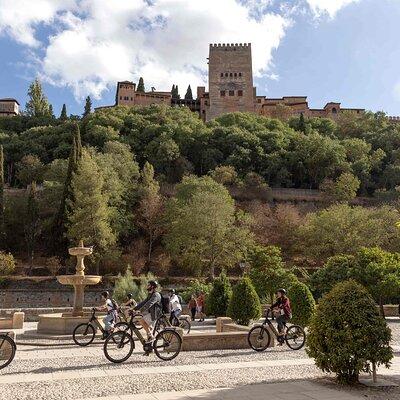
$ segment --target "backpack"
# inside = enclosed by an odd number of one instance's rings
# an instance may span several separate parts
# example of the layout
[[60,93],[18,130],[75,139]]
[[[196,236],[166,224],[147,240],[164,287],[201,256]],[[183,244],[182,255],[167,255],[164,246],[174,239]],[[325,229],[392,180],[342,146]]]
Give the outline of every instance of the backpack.
[[181,296],[179,295],[177,295],[180,305],[182,306],[183,302],[183,300]]
[[118,311],[119,307],[117,303],[114,299],[111,299],[112,305],[113,305],[113,309],[114,311]]
[[161,308],[163,313],[166,314],[170,312],[170,302],[169,297],[163,296],[161,294]]

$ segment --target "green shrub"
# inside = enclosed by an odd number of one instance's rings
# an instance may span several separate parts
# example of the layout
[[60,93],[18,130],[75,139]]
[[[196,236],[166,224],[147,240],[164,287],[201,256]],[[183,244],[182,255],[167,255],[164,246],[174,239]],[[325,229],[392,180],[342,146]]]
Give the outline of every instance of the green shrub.
[[314,358],[316,365],[324,371],[336,373],[339,383],[352,383],[357,382],[360,371],[370,372],[370,363],[382,364],[388,367],[393,354],[390,344],[391,332],[384,319],[378,315],[374,300],[364,287],[354,281],[350,280],[338,284],[327,294],[322,298],[310,323],[306,350],[308,355]]
[[257,320],[261,315],[261,306],[259,298],[255,289],[249,277],[245,276],[239,283],[234,286],[232,296],[228,306],[227,315],[239,324],[245,325],[249,325],[251,320]]
[[288,295],[290,299],[292,311],[292,318],[291,322],[303,326],[308,326],[309,322],[315,311],[315,301],[310,290],[309,290],[308,286],[301,282],[297,281],[291,285],[288,291]]
[[226,316],[226,314],[230,299],[232,295],[232,289],[229,281],[224,270],[217,279],[213,280],[211,292],[207,298],[207,314],[212,315],[216,317],[222,316]]
[[144,275],[139,275],[139,282],[137,283],[131,271],[130,267],[128,267],[124,275],[119,274],[116,280],[113,293],[113,297],[117,302],[121,303],[126,301],[126,297],[128,293],[131,293],[133,298],[138,302],[144,300],[147,296],[147,284],[149,280],[155,279],[154,275],[150,274]]
[[2,251],[0,251],[0,275],[9,275],[13,273],[15,269],[15,261],[13,256],[11,253],[7,253]]

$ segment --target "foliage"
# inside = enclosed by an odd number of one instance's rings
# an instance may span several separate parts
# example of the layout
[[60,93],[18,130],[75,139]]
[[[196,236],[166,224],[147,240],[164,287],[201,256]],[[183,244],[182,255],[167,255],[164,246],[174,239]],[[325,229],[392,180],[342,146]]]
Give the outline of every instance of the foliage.
[[325,372],[334,372],[341,383],[356,383],[360,372],[370,370],[370,363],[388,366],[393,356],[393,352],[390,346],[391,332],[384,319],[377,314],[374,300],[360,284],[350,280],[338,284],[321,300],[309,326],[306,354],[315,359],[315,364]]
[[49,256],[46,260],[46,267],[49,271],[52,276],[56,276],[61,268],[61,261],[58,257],[54,256],[50,257]]
[[5,204],[4,187],[5,183],[4,178],[4,158],[3,147],[4,146],[0,145],[0,250],[4,248],[6,243],[5,228]]
[[227,310],[232,293],[232,289],[228,278],[224,270],[212,283],[212,288],[210,293],[207,299],[207,313],[216,317],[226,316]]
[[140,77],[138,83],[136,90],[138,92],[140,92],[144,93],[145,91],[144,81],[142,77]]
[[287,288],[297,281],[297,279],[295,275],[287,270],[281,256],[281,252],[279,248],[275,246],[260,246],[258,245],[253,247],[249,253],[248,259],[250,264],[250,269],[249,276],[260,299],[272,302],[275,293],[278,288]]
[[197,279],[190,281],[190,283],[189,284],[181,294],[185,302],[187,303],[190,299],[193,294],[197,296],[201,292],[205,294],[206,302],[206,306],[207,308],[208,297],[210,293],[212,288],[212,284],[210,283],[204,283],[204,282]]
[[245,276],[241,281],[234,286],[232,294],[226,314],[239,324],[248,325],[253,320],[257,320],[261,315],[261,304],[256,291],[249,277]]
[[85,103],[83,116],[84,118],[90,115],[92,107],[92,102],[90,96],[87,96],[85,100]]
[[33,155],[26,155],[16,164],[17,172],[16,176],[21,185],[25,187],[32,183],[33,181],[37,182],[41,182],[43,180],[43,176],[45,169],[43,164],[37,156]]
[[28,116],[39,117],[52,117],[52,112],[51,112],[49,103],[45,95],[44,95],[41,83],[39,79],[35,79],[35,80],[29,87],[28,94],[29,100],[26,105],[26,112]]
[[229,268],[244,258],[248,248],[252,241],[252,237],[247,227],[242,224],[235,212],[234,201],[224,186],[217,183],[209,177],[198,178],[191,176],[184,179],[177,187],[176,198],[169,202],[167,209],[168,232],[165,237],[166,248],[178,261],[182,266],[195,268],[195,273],[200,274],[207,273],[214,277],[215,268]]
[[64,103],[62,107],[61,113],[60,116],[59,120],[60,119],[62,121],[66,121],[68,118],[66,104]]
[[339,204],[315,213],[309,214],[308,219],[304,225],[300,227],[299,232],[300,239],[298,246],[302,248],[304,254],[312,259],[319,260],[324,260],[337,254],[353,254],[363,247],[379,246],[388,251],[395,251],[399,248],[400,242],[400,236],[395,224],[399,219],[399,212],[395,209],[389,206],[385,206],[378,208],[364,208],[359,206],[353,207],[343,204]]
[[0,275],[8,275],[12,274],[15,268],[15,261],[13,256],[11,253],[7,253],[3,251],[0,251]]
[[352,174],[347,172],[343,172],[335,181],[329,180],[325,180],[321,185],[320,189],[322,190],[323,194],[329,201],[336,202],[348,202],[356,197],[357,192],[360,187],[360,180]]
[[213,170],[209,172],[209,175],[217,182],[224,185],[228,186],[236,184],[239,180],[238,175],[234,168],[234,167],[227,165],[229,166],[218,166]]
[[294,281],[291,285],[288,291],[288,296],[290,300],[292,312],[292,316],[291,323],[298,324],[304,327],[308,325],[315,311],[316,306],[315,301],[311,292],[307,285],[299,281]]
[[193,96],[190,84],[188,87],[184,98],[186,99],[184,100],[193,100]]

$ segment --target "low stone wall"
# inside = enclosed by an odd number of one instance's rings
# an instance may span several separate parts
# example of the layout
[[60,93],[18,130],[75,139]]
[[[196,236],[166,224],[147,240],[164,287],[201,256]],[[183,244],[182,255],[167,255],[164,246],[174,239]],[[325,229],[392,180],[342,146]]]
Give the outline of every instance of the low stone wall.
[[247,332],[218,332],[216,333],[212,332],[208,333],[192,333],[183,337],[182,350],[185,351],[197,351],[212,350],[235,349],[249,348],[247,340]]
[[[0,318],[11,318],[15,312],[23,312],[25,315],[25,321],[30,322],[39,322],[39,315],[44,314],[51,314],[58,313],[56,314],[68,313],[72,312],[72,307],[62,307],[58,308],[57,307],[53,308],[20,308],[0,309]],[[92,307],[85,307],[83,311],[90,312]]]

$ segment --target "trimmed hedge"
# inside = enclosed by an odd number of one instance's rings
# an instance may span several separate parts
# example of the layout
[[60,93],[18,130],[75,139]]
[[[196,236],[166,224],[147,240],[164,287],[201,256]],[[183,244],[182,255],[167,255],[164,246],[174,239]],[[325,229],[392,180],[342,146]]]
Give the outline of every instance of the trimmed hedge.
[[228,278],[225,272],[226,271],[222,271],[219,277],[214,280],[212,284],[212,288],[210,293],[207,299],[207,305],[206,310],[207,314],[215,316],[215,317],[226,316],[227,310],[232,293],[232,288]]
[[292,311],[292,318],[291,322],[294,324],[298,324],[304,327],[308,326],[309,322],[315,311],[316,304],[311,292],[308,287],[308,286],[301,282],[298,281],[293,283],[290,287],[288,291],[288,295],[290,299]]

